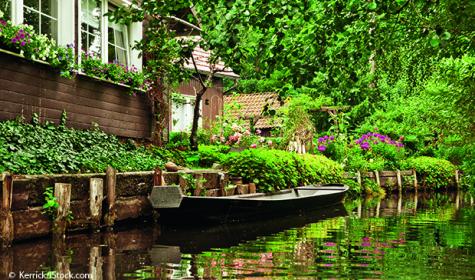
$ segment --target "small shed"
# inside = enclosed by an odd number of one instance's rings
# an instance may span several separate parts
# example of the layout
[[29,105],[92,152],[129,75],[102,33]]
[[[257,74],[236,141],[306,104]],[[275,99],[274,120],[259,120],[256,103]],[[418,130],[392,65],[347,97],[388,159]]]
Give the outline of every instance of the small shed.
[[238,119],[245,120],[249,123],[249,126],[260,130],[262,136],[269,136],[274,128],[280,127],[282,123],[281,120],[273,116],[273,113],[277,111],[282,106],[282,102],[277,93],[269,92],[262,93],[236,94],[234,95],[224,96],[224,102],[225,106],[234,104],[238,106],[231,106],[230,113]]

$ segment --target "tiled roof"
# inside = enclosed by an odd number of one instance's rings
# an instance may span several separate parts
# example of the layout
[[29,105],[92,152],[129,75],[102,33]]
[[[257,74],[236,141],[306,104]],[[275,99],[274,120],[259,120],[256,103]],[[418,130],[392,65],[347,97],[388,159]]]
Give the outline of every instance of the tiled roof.
[[259,129],[266,128],[270,128],[280,126],[281,122],[269,116],[263,116],[262,113],[267,105],[270,109],[275,109],[275,110],[280,108],[280,102],[278,99],[278,94],[274,93],[254,93],[250,94],[241,94],[228,96],[224,96],[224,103],[225,105],[234,103],[238,105],[236,108],[231,109],[230,113],[235,117],[241,119],[259,118],[254,127]]
[[[211,72],[210,67],[209,60],[211,53],[208,51],[203,50],[200,46],[196,46],[192,53],[197,67],[199,72],[207,74]],[[231,68],[225,66],[225,64],[220,60],[218,60],[215,65],[215,70],[221,70],[223,71],[216,72],[216,76],[222,76],[232,78],[239,78],[239,75],[233,72]],[[193,63],[190,58],[185,64],[185,69],[195,70]],[[192,40],[197,41],[202,38],[199,36],[189,36],[188,38]]]

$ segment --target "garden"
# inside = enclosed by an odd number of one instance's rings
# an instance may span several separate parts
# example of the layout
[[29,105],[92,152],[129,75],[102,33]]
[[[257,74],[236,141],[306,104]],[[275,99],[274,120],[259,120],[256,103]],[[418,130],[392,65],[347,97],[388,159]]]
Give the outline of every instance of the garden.
[[[246,5],[228,4],[224,1],[202,1],[195,6],[199,19],[190,17],[191,24],[200,24],[203,40],[200,45],[218,56],[242,77],[237,83],[224,79],[224,90],[229,94],[243,94],[255,92],[276,92],[283,107],[278,110],[263,109],[262,114],[280,124],[266,137],[247,120],[234,118],[225,111],[209,129],[191,133],[171,133],[167,144],[157,146],[145,141],[123,139],[103,133],[99,129],[79,130],[68,128],[66,111],[60,124],[40,123],[37,117],[0,122],[0,170],[20,174],[70,173],[103,172],[108,165],[120,171],[152,170],[170,161],[187,168],[203,168],[220,167],[247,183],[255,183],[260,191],[270,191],[307,184],[341,182],[350,185],[354,193],[380,193],[384,192],[374,181],[364,179],[361,185],[347,175],[357,172],[415,170],[420,184],[425,188],[438,189],[454,185],[456,170],[460,170],[462,186],[471,188],[475,185],[474,102],[475,58],[473,42],[473,21],[467,20],[472,7],[463,0],[465,9],[454,9],[454,2],[430,3],[423,1],[399,1],[389,4],[330,1],[316,2],[304,7],[302,3],[280,3],[270,9],[258,3]],[[158,45],[163,46],[160,55],[148,59],[143,72],[113,63],[105,64],[90,54],[81,54],[81,65],[77,64],[72,45],[61,47],[44,35],[36,34],[32,27],[0,20],[0,43],[2,48],[33,60],[47,62],[67,78],[78,71],[97,78],[152,92],[168,89],[164,84],[151,83],[149,78],[156,77],[173,86],[185,78],[180,64],[190,52],[190,47],[178,39],[174,31],[160,32],[169,27],[165,21],[152,21],[146,37],[138,46],[141,51],[151,53]],[[178,3],[158,6],[154,1],[142,1],[143,10],[119,8],[109,16],[114,20],[124,22],[142,20],[149,13],[172,15],[190,3]],[[305,150],[305,154],[293,152],[295,143]],[[292,19],[284,16],[290,10],[296,15]],[[249,21],[249,10],[257,17]],[[189,142],[197,136],[198,146]],[[232,40],[244,38],[240,45]]]

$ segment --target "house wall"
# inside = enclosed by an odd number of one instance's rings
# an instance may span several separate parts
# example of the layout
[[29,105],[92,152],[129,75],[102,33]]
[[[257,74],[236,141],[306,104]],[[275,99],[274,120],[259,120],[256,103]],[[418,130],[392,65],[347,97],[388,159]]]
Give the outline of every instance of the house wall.
[[[221,115],[223,111],[223,83],[221,79],[213,79],[213,87],[209,88],[205,93],[202,100],[202,123],[204,128],[210,128],[211,122],[215,120],[217,116]],[[180,85],[177,91],[185,95],[195,96],[201,87],[200,82],[193,79]]]
[[79,75],[72,79],[63,78],[50,66],[34,62],[12,55],[0,52],[0,120],[8,120],[23,116],[27,120],[31,119],[32,113],[37,113],[42,121],[46,120],[58,123],[63,110],[67,111],[68,119],[68,126],[81,129],[91,128],[91,123],[97,123],[101,129],[108,133],[124,137],[139,138],[147,138],[151,136],[152,118],[150,102],[145,94],[139,94],[135,96],[129,95],[129,88]]

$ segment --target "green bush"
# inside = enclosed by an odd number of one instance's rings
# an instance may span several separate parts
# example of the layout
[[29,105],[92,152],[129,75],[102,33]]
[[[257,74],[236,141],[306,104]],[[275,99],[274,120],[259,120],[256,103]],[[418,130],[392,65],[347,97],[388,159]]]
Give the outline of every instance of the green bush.
[[199,145],[198,151],[199,159],[199,165],[202,167],[210,167],[215,163],[219,163],[224,162],[230,150],[230,147],[225,145]]
[[339,164],[323,156],[305,155],[299,155],[279,150],[257,149],[252,149],[237,153],[230,154],[224,162],[224,166],[229,170],[230,175],[242,177],[245,182],[254,182],[258,187],[259,191],[267,192],[314,183],[335,183],[342,182],[342,175],[343,171]]
[[0,122],[0,171],[8,171],[18,174],[76,173],[81,172],[102,172],[110,165],[120,171],[130,171],[151,170],[163,164],[163,159],[155,155],[150,151],[142,147],[138,148],[132,143],[123,143],[115,136],[109,135],[97,129],[87,130],[77,130],[68,128],[63,125],[57,126],[51,123],[40,124],[35,117],[33,124],[27,124],[20,121],[12,121]]
[[415,169],[417,173],[417,178],[420,183],[423,187],[429,187],[435,189],[448,186],[453,182],[453,178],[455,174],[456,166],[446,160],[423,156],[421,157],[409,158],[401,163],[401,167],[404,169]]

